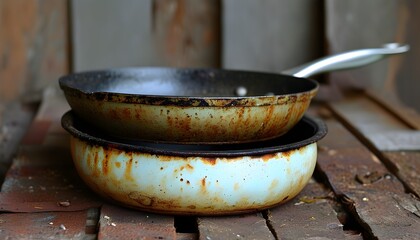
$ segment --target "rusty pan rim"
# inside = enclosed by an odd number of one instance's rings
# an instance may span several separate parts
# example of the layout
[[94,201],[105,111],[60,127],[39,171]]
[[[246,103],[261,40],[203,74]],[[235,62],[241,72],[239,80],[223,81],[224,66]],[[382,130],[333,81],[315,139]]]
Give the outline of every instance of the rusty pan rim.
[[[146,153],[154,155],[176,156],[185,157],[190,157],[194,156],[199,157],[225,157],[227,158],[249,156],[262,156],[262,155],[279,153],[301,148],[316,142],[323,138],[327,133],[327,126],[321,119],[305,116],[303,117],[295,127],[299,127],[299,124],[303,124],[309,126],[313,131],[310,137],[286,144],[266,146],[255,148],[245,148],[238,150],[234,149],[230,150],[204,150],[194,151],[179,149],[167,149],[163,146],[176,146],[181,148],[189,145],[181,144],[157,144],[146,142],[127,143],[122,140],[113,138],[102,134],[98,134],[94,132],[88,132],[81,129],[78,125],[83,124],[81,120],[77,118],[72,109],[63,115],[61,121],[62,127],[74,137],[88,143],[88,145],[97,145],[106,148],[110,148],[133,152]],[[236,145],[223,145],[231,147]],[[198,147],[201,145],[193,145]]]
[[[317,94],[319,87],[319,83],[309,78],[302,78],[284,74],[259,71],[207,68],[182,68],[160,67],[122,67],[120,68],[113,68],[98,70],[83,71],[66,75],[59,78],[59,86],[65,93],[81,97],[81,96],[101,101],[114,102],[133,104],[160,105],[188,106],[207,107],[220,107],[252,106],[261,106],[281,104],[283,98],[298,98],[305,95],[309,95],[311,99]],[[181,96],[167,95],[137,94],[127,93],[123,93],[108,91],[88,91],[76,86],[72,86],[75,77],[90,76],[98,76],[102,74],[119,73],[128,73],[131,72],[139,71],[181,71],[186,74],[199,71],[207,72],[209,74],[213,73],[253,75],[287,77],[289,81],[305,81],[312,86],[304,90],[291,91],[290,93],[270,95],[231,96],[193,96],[183,95]],[[227,101],[229,104],[225,104]]]

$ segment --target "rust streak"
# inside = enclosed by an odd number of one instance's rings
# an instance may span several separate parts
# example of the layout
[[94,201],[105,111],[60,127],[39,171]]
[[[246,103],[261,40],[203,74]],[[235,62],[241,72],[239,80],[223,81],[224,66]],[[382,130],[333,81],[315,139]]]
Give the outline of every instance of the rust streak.
[[275,156],[276,158],[276,154],[265,154],[267,155],[263,155],[261,158],[262,160],[266,162],[273,159]]
[[119,120],[121,119],[119,115],[118,116],[118,112],[114,109],[110,109],[108,116],[109,116],[114,119]]
[[126,163],[126,167],[124,175],[125,179],[129,181],[134,181],[134,179],[131,174],[132,171],[133,159],[132,155],[131,155],[129,160]]
[[206,178],[202,178],[201,181],[201,185],[204,189],[206,186]]
[[92,175],[96,177],[100,176],[100,173],[98,169],[98,153],[99,152],[95,151],[93,164],[92,169]]
[[[109,158],[110,158],[108,154],[106,154],[105,157],[102,162],[102,171],[105,176],[108,175],[109,171],[109,165],[108,167],[109,162]],[[97,156],[98,155],[94,156],[97,157]]]
[[269,191],[273,191],[278,185],[279,183],[277,179],[276,179],[272,181],[269,188]]
[[204,163],[206,164],[213,165],[213,166],[216,165],[217,158],[203,158],[205,157],[202,158]]
[[131,117],[131,112],[129,108],[125,108],[122,110],[122,114],[125,119],[130,119]]

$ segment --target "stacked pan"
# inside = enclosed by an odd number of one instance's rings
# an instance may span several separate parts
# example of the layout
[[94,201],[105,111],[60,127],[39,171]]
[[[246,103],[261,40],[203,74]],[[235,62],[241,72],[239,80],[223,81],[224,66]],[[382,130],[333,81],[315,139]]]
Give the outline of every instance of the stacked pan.
[[248,212],[262,210],[289,200],[298,194],[311,178],[316,162],[317,148],[315,143],[327,133],[323,121],[303,116],[318,90],[318,83],[305,77],[319,73],[362,66],[392,54],[404,53],[409,49],[407,45],[389,44],[382,48],[364,49],[331,56],[285,72],[281,74],[213,69],[137,68],[114,69],[77,73],[60,78],[59,83],[72,110],[63,116],[62,125],[71,135],[71,154],[79,175],[92,189],[104,197],[122,205],[147,211],[175,214],[214,215]]

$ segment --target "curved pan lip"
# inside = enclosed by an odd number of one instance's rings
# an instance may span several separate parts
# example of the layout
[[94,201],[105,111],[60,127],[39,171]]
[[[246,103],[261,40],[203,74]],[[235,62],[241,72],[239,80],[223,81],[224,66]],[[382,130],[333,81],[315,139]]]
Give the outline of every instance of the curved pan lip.
[[[177,99],[188,99],[189,101],[218,100],[232,100],[239,99],[243,100],[259,98],[260,99],[267,99],[280,98],[289,96],[298,96],[304,94],[316,94],[319,88],[319,83],[316,81],[309,78],[305,78],[297,77],[280,73],[275,73],[259,71],[237,70],[229,69],[207,68],[182,68],[160,67],[123,67],[121,68],[112,68],[78,72],[63,76],[59,78],[59,85],[62,90],[68,92],[73,92],[100,99],[106,99],[112,102],[114,98],[119,100],[120,102],[122,97],[124,103],[138,103],[139,99],[144,98],[157,99],[157,101],[147,101],[148,104],[155,105],[152,103],[156,102],[159,103],[163,98],[168,100]],[[311,88],[303,91],[294,91],[289,93],[272,95],[261,95],[239,96],[192,96],[184,95],[180,96],[168,95],[138,94],[122,93],[107,91],[85,91],[84,89],[72,86],[70,83],[75,76],[90,76],[108,73],[112,73],[136,71],[149,71],[147,70],[162,71],[178,71],[189,72],[198,71],[217,72],[235,74],[255,74],[271,76],[279,76],[286,77],[293,79],[306,81],[313,85]]]
[[[95,136],[80,129],[76,124],[81,121],[76,118],[72,110],[71,110],[64,114],[61,120],[62,127],[74,137],[81,140],[88,142],[88,144],[101,146],[107,148],[112,148],[127,151],[142,153],[147,153],[157,155],[189,157],[195,156],[198,157],[226,157],[230,158],[234,157],[253,156],[258,156],[283,152],[300,148],[316,142],[323,138],[327,133],[327,126],[322,120],[305,116],[301,120],[301,122],[310,126],[313,130],[311,137],[287,144],[255,148],[249,148],[238,150],[234,149],[230,150],[208,150],[196,151],[177,149],[165,149],[165,144],[155,144],[147,142],[136,142],[136,144],[132,144],[119,141],[106,136],[104,137]],[[185,144],[168,144],[166,145],[179,146],[185,146]]]

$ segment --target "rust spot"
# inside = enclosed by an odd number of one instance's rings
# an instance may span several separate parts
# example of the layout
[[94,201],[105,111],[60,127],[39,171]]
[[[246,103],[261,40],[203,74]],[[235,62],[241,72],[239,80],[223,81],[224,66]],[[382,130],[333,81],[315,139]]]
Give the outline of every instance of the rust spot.
[[136,108],[135,111],[135,118],[137,119],[141,119],[141,118],[143,115],[142,109],[140,108]]
[[287,197],[284,197],[282,201],[284,201],[288,199],[289,197],[290,196],[285,196]]
[[260,158],[264,161],[268,161],[273,159],[276,155],[277,154],[267,154],[265,155],[264,155]]
[[187,164],[186,167],[187,169],[192,170],[195,168],[189,164]]
[[278,185],[279,183],[277,179],[276,179],[272,181],[269,188],[270,191],[274,190]]
[[171,116],[167,116],[167,120],[168,126],[173,127],[173,121]]
[[131,118],[131,112],[129,108],[124,108],[122,111],[123,116],[126,120],[127,119]]
[[99,162],[98,157],[98,152],[95,152],[94,159],[94,165],[92,165],[96,168],[98,165],[98,160]]
[[[91,154],[88,154],[87,157],[86,162],[88,167],[93,169],[92,162]],[[74,156],[73,159],[75,159]]]
[[92,170],[92,175],[96,177],[100,176],[100,173],[98,167],[98,161],[99,161],[98,157],[98,153],[99,152],[95,151],[93,163]]
[[188,183],[186,184],[190,184],[190,181],[189,180],[185,181]]
[[161,167],[160,166],[160,170],[163,170],[165,168]]
[[182,178],[179,180],[182,182],[185,180]]
[[202,179],[201,180],[201,184],[204,188],[206,185],[206,179],[204,178]]
[[118,168],[122,167],[121,166],[121,163],[119,162],[115,162],[115,166]]
[[301,147],[296,150],[300,152],[300,154],[304,154],[306,149],[305,147]]
[[284,156],[287,160],[288,161],[291,159],[289,158],[299,150],[297,149],[293,149],[295,150],[291,150],[283,152],[282,151],[283,158]]
[[131,155],[129,160],[126,162],[126,166],[124,175],[125,179],[130,181],[134,181],[134,179],[131,175],[133,160],[132,155]]
[[[105,176],[108,175],[109,169],[108,165],[109,163],[109,155],[107,154],[106,153],[105,157],[102,162],[102,171]],[[96,155],[95,157],[97,157]]]
[[180,167],[180,171],[184,170],[184,168],[186,167],[182,166]]
[[141,205],[146,206],[152,206],[154,201],[154,199],[153,198],[142,194],[143,193],[137,192],[130,192],[128,195],[129,198],[135,201]]
[[109,116],[114,119],[119,120],[121,119],[119,115],[118,116],[118,112],[114,109],[110,109],[109,112],[108,116]]
[[205,164],[209,164],[214,166],[215,165],[216,165],[217,158],[203,158],[205,157],[202,158]]

